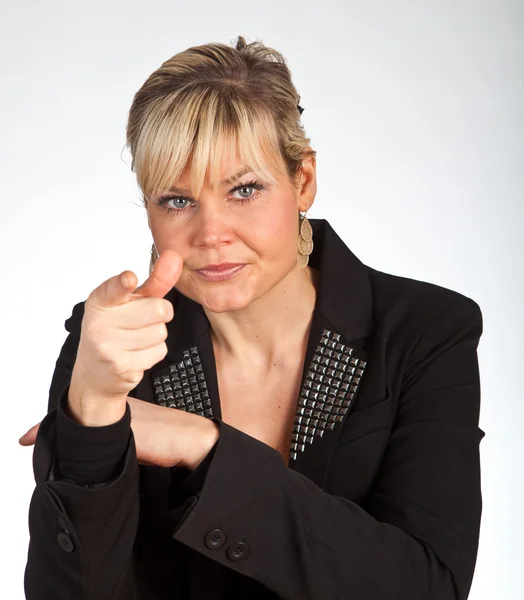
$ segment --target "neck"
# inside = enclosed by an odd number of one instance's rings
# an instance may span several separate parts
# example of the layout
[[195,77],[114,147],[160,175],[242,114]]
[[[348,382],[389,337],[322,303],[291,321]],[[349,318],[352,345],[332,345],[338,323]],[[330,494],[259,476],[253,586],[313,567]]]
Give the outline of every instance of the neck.
[[216,356],[221,359],[227,358],[241,364],[254,365],[270,364],[286,356],[298,344],[301,348],[306,344],[313,317],[318,286],[318,271],[310,267],[302,268],[296,266],[286,277],[263,296],[241,310],[222,313],[206,312],[211,328],[211,336]]

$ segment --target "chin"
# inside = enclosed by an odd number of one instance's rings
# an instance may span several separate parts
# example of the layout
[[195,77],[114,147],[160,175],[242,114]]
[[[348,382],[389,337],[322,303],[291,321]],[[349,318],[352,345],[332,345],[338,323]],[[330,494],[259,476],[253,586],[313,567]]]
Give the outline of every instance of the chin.
[[204,293],[200,290],[190,296],[194,300],[202,305],[203,308],[211,312],[220,313],[240,310],[248,306],[253,300],[252,294],[244,291],[231,289],[206,290]]

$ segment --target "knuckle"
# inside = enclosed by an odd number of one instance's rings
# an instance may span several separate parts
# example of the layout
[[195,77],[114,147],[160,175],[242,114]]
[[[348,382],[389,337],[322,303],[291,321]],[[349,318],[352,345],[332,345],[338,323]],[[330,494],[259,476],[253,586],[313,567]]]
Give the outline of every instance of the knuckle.
[[164,341],[152,349],[151,357],[152,365],[152,366],[155,364],[159,362],[166,356],[167,352],[167,346]]
[[118,362],[114,363],[113,368],[115,376],[121,379],[126,379],[132,372],[136,370],[135,365],[132,364],[133,362],[130,356],[124,356],[119,359]]
[[173,307],[170,301],[169,301],[165,299],[163,300],[164,312],[164,320],[166,321],[170,321],[173,317]]
[[164,302],[164,300],[160,299],[160,301],[156,303],[156,313],[159,320],[164,320],[166,315],[166,310]]
[[157,325],[158,338],[164,341],[165,340],[167,339],[168,333],[166,325],[163,323],[161,323]]
[[133,386],[137,385],[139,383],[143,376],[143,371],[133,371],[129,373],[128,372],[126,384],[127,383]]
[[97,352],[100,358],[106,361],[112,360],[110,359],[114,351],[111,342],[107,339],[101,339],[95,342],[96,346]]

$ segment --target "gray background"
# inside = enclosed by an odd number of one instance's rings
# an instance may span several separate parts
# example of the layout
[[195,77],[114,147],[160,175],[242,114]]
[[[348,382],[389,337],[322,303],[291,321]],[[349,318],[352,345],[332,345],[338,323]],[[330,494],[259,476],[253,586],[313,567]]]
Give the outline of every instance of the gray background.
[[190,46],[213,41],[229,43],[240,34],[279,49],[288,60],[305,109],[302,119],[318,153],[318,196],[309,216],[327,218],[361,261],[380,270],[449,287],[478,301],[484,314],[484,332],[479,348],[482,382],[481,426],[487,434],[481,444],[484,508],[477,568],[470,599],[522,599],[523,480],[522,317],[523,283],[524,3],[505,0],[305,2],[291,1],[237,2],[99,1],[89,2],[5,0],[0,4],[1,118],[0,161],[2,187],[0,228],[2,365],[5,369],[0,440],[3,459],[1,506],[4,515],[0,540],[3,568],[1,598],[23,599],[22,578],[28,543],[27,514],[32,489],[31,450],[17,446],[18,437],[44,416],[52,370],[66,334],[63,324],[72,308],[104,280],[129,268],[143,281],[147,275],[151,239],[124,143],[125,119],[135,91],[165,59]]

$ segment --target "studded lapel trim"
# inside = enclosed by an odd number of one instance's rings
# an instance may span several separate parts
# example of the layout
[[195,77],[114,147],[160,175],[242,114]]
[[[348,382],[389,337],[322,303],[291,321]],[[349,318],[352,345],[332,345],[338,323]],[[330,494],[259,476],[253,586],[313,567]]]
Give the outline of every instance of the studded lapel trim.
[[182,360],[169,366],[167,373],[158,375],[153,381],[156,401],[161,406],[179,409],[198,414],[209,418],[213,416],[212,407],[207,384],[198,350],[196,346],[183,351]]
[[[317,436],[323,437],[325,430],[333,430],[337,424],[342,422],[355,397],[367,362],[353,356],[353,348],[341,342],[342,335],[325,328],[319,343],[316,348],[300,392],[297,404],[289,460],[295,460],[300,452],[304,452],[308,444],[312,444]],[[156,402],[162,406],[183,410],[209,418],[214,416],[208,387],[197,346],[195,346],[182,351],[182,359],[164,368],[164,372],[157,375],[153,380]]]
[[324,328],[320,342],[316,349],[300,393],[295,418],[290,459],[296,460],[298,452],[304,452],[307,443],[312,444],[316,436],[322,437],[326,430],[333,430],[336,424],[342,422],[356,395],[367,362],[353,356],[353,349],[341,342],[342,335]]

